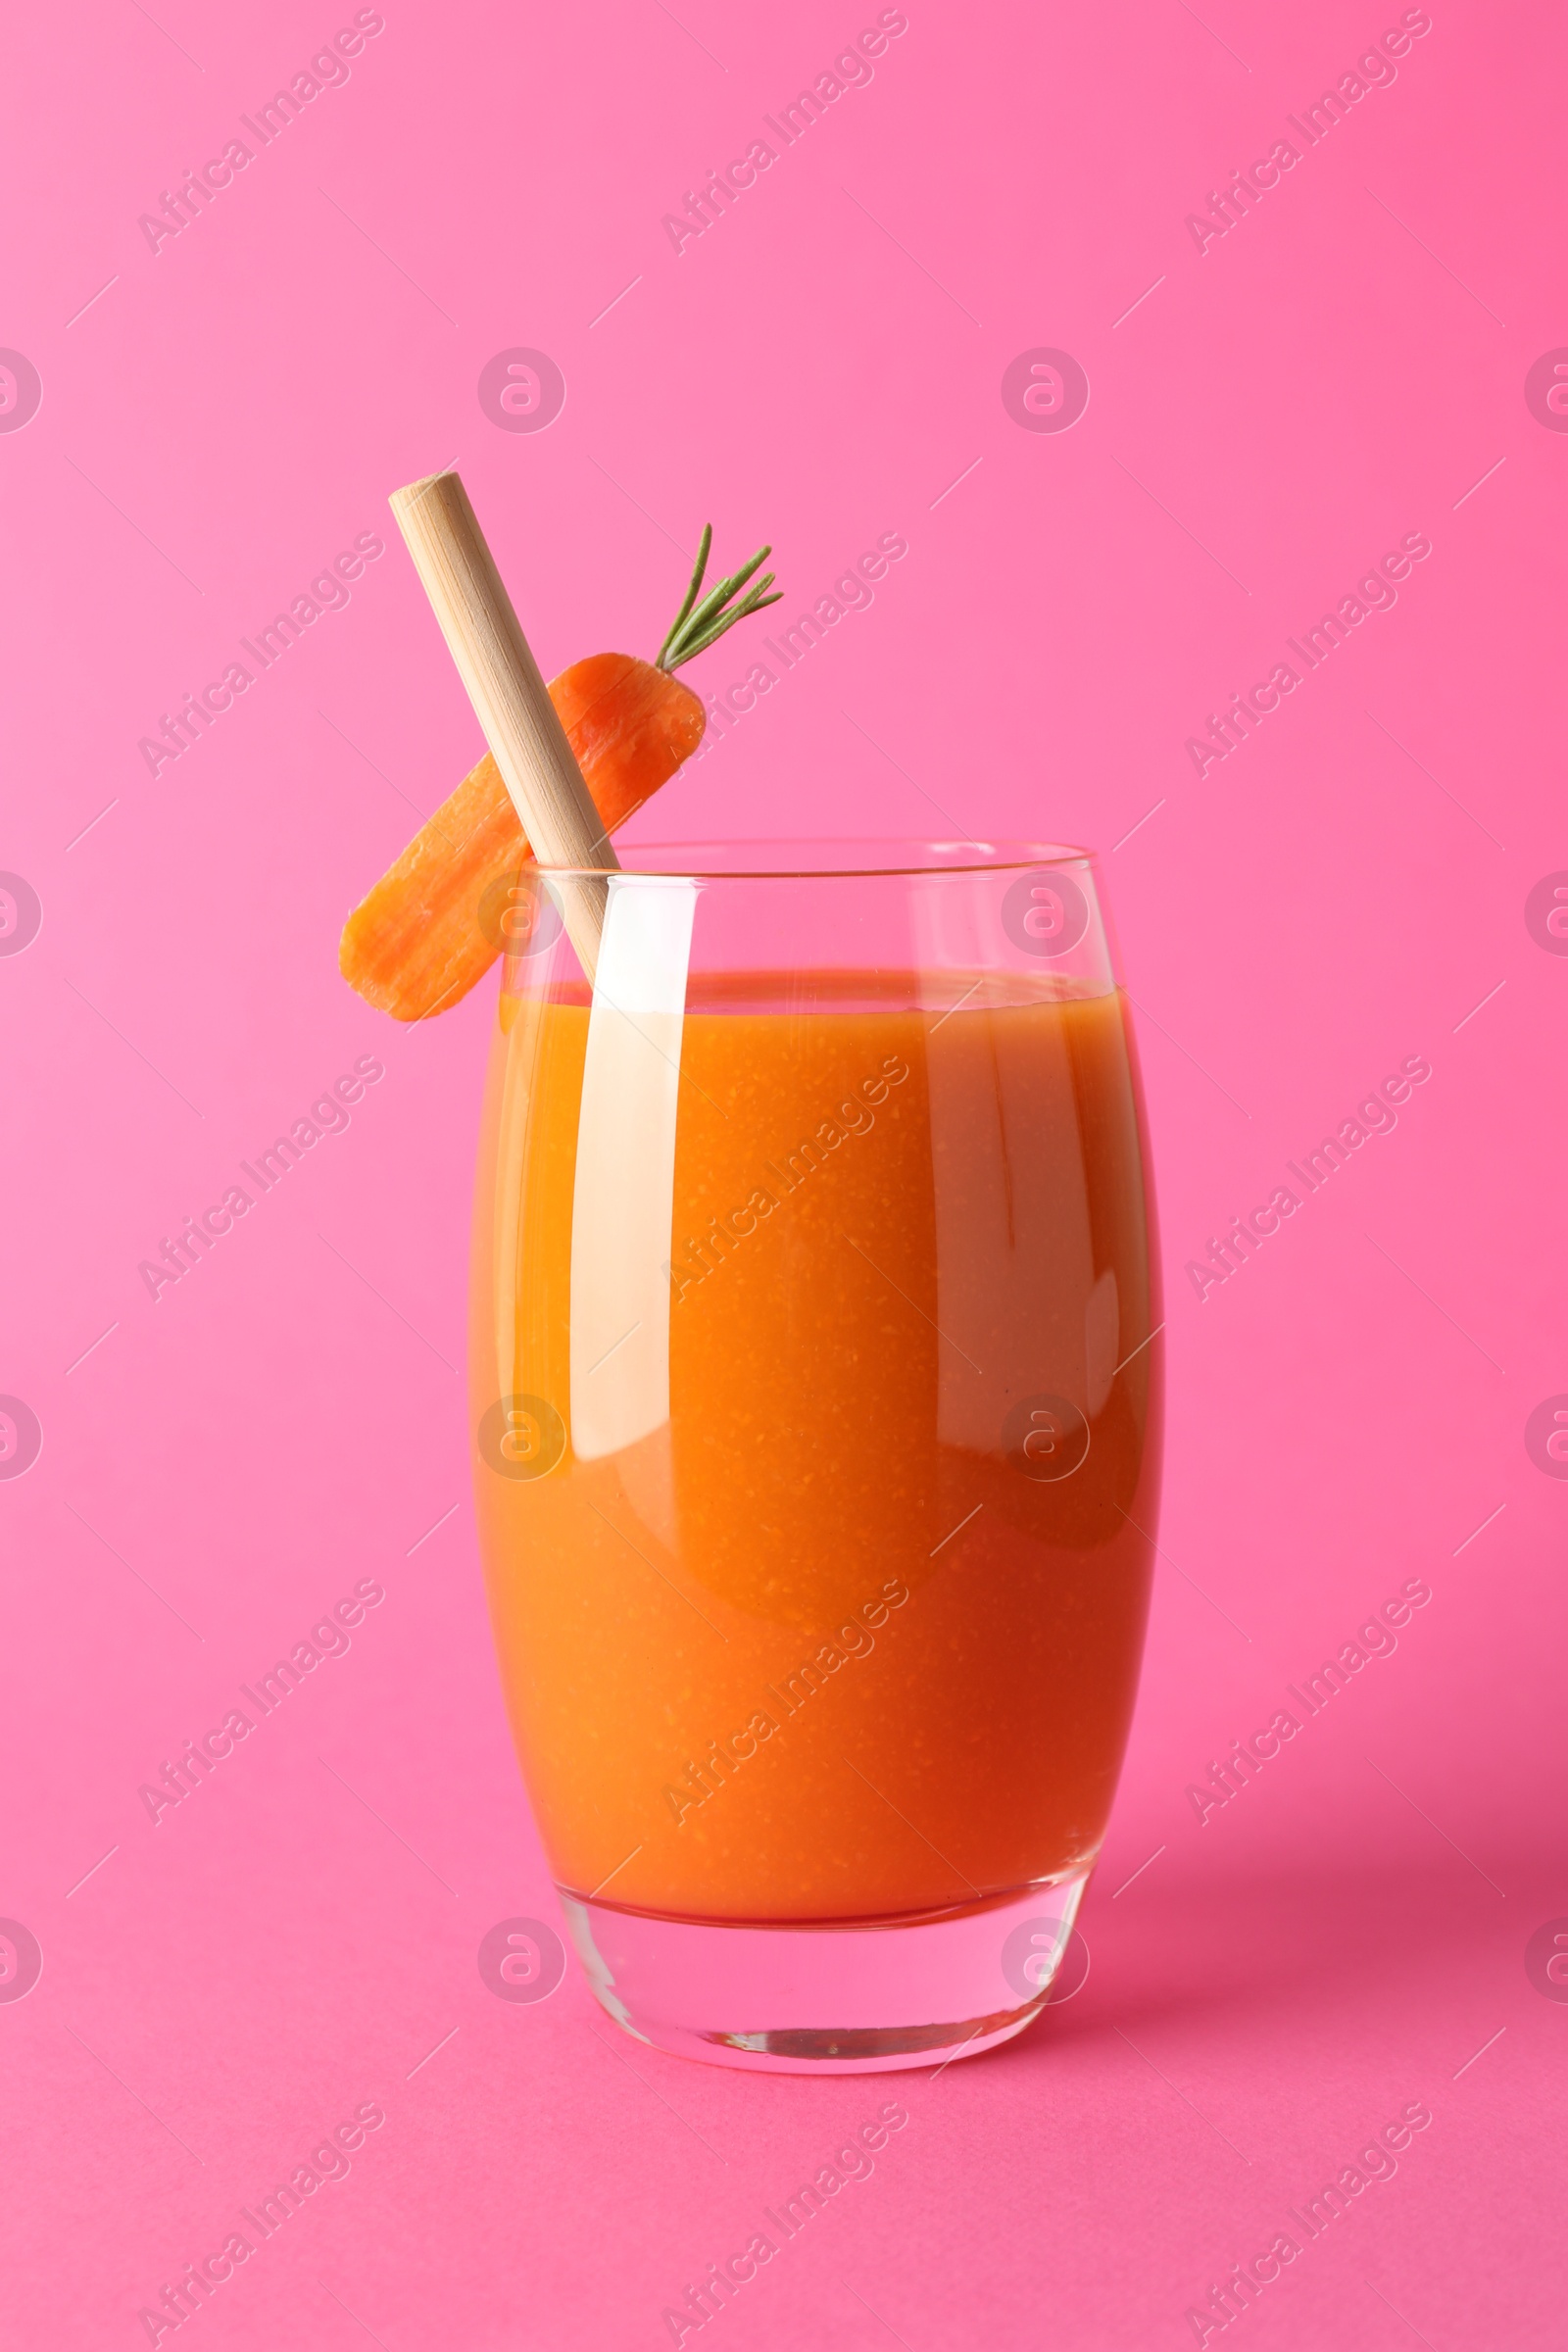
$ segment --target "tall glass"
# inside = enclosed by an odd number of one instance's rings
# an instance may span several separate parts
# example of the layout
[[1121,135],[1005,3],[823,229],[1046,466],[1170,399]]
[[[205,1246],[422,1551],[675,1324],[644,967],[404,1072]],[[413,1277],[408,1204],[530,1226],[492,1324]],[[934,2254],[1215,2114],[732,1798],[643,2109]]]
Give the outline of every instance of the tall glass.
[[1130,1721],[1144,1635],[1159,1470],[1160,1324],[1140,1087],[1095,868],[1086,853],[1043,846],[829,842],[633,848],[612,875],[594,986],[588,986],[560,916],[583,876],[524,868],[499,916],[508,943],[487,1090],[474,1219],[470,1387],[478,1513],[501,1671],[523,1772],[577,1952],[598,2000],[630,2033],[685,2056],[759,2069],[832,2072],[924,2064],[1008,2038],[1044,2005],[1105,1828]]

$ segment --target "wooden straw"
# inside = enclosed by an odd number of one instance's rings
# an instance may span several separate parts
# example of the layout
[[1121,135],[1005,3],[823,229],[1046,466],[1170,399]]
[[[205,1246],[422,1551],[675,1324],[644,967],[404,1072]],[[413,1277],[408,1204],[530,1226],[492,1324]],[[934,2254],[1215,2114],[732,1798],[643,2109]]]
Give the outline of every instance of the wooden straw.
[[[546,866],[619,868],[617,860],[458,473],[448,470],[393,491],[391,508],[535,857]],[[591,985],[595,977],[608,902],[608,882],[599,876],[558,881],[568,937]]]

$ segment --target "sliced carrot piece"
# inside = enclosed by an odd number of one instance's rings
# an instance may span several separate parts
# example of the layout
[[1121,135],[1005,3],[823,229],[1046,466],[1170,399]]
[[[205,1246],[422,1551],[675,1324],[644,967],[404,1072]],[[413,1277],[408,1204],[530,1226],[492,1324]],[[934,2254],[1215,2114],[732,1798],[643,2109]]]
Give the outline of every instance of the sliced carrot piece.
[[[404,1022],[420,1019],[460,1002],[495,960],[503,941],[491,910],[507,906],[505,889],[486,905],[487,894],[515,874],[532,853],[495,763],[486,754],[347,920],[338,952],[342,974],[367,1001]],[[712,533],[706,524],[683,600],[654,664],[617,653],[595,655],[566,668],[548,688],[608,834],[612,833],[690,757],[703,736],[707,713],[699,699],[672,674],[747,616],[780,600],[771,572],[756,576],[770,551],[767,545],[703,596]]]
[[[532,853],[494,760],[487,752],[348,918],[341,936],[339,961],[343,976],[369,1004],[403,1021],[418,1020],[459,1003],[496,959],[500,943],[480,923],[480,905],[492,885],[516,871]],[[676,771],[701,740],[707,716],[699,697],[666,671],[633,657],[606,652],[575,662],[548,688],[607,831],[612,833]]]

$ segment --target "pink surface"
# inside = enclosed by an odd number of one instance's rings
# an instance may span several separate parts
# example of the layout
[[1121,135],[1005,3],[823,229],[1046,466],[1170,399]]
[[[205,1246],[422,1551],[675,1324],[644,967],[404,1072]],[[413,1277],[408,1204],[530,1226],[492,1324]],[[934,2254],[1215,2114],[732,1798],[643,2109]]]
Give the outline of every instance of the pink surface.
[[[35,15],[14,28],[4,176],[11,232],[0,341],[37,371],[38,413],[0,439],[8,756],[0,865],[36,893],[42,929],[0,964],[4,1089],[0,1389],[37,1416],[42,1454],[1,1489],[5,1829],[0,1910],[38,1939],[42,1978],[0,2009],[8,2341],[95,2348],[148,2341],[143,2307],[360,2109],[386,2119],[204,2311],[208,2346],[656,2345],[662,2315],[892,2098],[908,2126],[688,2344],[1131,2347],[1217,2341],[1185,2315],[1284,2231],[1303,2249],[1223,2331],[1284,2347],[1560,2342],[1563,1998],[1545,1968],[1568,1899],[1560,1837],[1563,1469],[1544,1446],[1567,1375],[1560,1183],[1562,714],[1561,100],[1568,45],[1555,12],[1447,5],[1315,145],[1290,126],[1402,13],[1369,5],[922,9],[791,147],[764,127],[877,11],[402,6],[267,147],[241,126],[355,12],[160,4]],[[573,1975],[539,2003],[494,1998],[475,1956],[498,1922],[557,1916],[503,1723],[474,1556],[459,1379],[471,1155],[490,990],[412,1038],[359,1004],[334,970],[341,914],[478,751],[475,727],[384,508],[394,484],[459,463],[548,670],[594,647],[656,643],[704,517],[731,556],[768,536],[801,611],[887,530],[910,551],[640,824],[640,831],[1021,831],[1102,847],[1142,1026],[1166,1265],[1171,1412],[1164,1568],[1119,1811],[1082,1920],[1093,1967],[1077,1997],[1009,2049],[942,2074],[820,2082],[725,2077],[618,2041]],[[385,1066],[336,1131],[155,1303],[137,1268],[363,1055]],[[364,1580],[385,1591],[335,1656],[155,1827],[137,1791]],[[1432,1075],[1251,1259],[1200,1298],[1185,1268],[1410,1055]],[[138,745],[365,532],[387,550],[180,758],[151,772]],[[1432,1596],[1242,1793],[1199,1819],[1189,1789],[1412,1579]],[[480,373],[521,349],[560,368],[565,403],[545,432],[501,430]],[[1288,649],[1411,533],[1432,549],[1313,670]],[[1289,2218],[1417,2102],[1432,2120],[1316,2238]],[[138,218],[236,135],[257,152],[199,218],[153,249]],[[759,137],[782,150],[726,214],[676,249],[662,217]],[[1280,662],[1302,677],[1222,760],[1186,748]],[[1286,139],[1301,157],[1220,236],[1208,193]],[[32,377],[7,357],[0,427],[25,416]],[[746,675],[735,638],[700,665],[710,693]],[[31,901],[13,890],[0,948],[24,939]]]

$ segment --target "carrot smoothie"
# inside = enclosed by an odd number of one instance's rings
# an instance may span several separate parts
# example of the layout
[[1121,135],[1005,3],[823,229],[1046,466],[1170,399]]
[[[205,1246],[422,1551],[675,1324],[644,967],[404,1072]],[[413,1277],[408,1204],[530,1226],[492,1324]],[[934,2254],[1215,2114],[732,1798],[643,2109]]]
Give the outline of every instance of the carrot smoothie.
[[[477,1168],[469,1334],[476,1508],[503,1686],[524,1776],[585,1982],[603,2010],[635,2038],[695,2059],[763,2071],[842,2072],[941,2063],[999,2045],[1067,1991],[1064,1957],[1113,1799],[1141,1661],[1159,1478],[1161,1370],[1141,1099],[1093,853],[1051,842],[798,835],[794,779],[779,781],[775,837],[756,792],[733,841],[611,841],[702,746],[706,702],[675,674],[781,598],[765,546],[710,584],[706,523],[677,612],[653,657],[592,652],[546,685],[461,479],[450,469],[398,488],[391,508],[489,749],[349,914],[339,967],[368,1003],[408,1024],[439,1018],[504,957]],[[877,802],[844,744],[808,766],[841,815]],[[491,1932],[540,1964],[514,1997],[545,1997],[554,1929],[518,1916]]]
[[[526,1781],[558,1884],[577,1896],[682,1920],[795,1924],[902,1919],[951,1910],[1086,1869],[1103,1835],[1131,1712],[1144,1632],[1158,1454],[1158,1379],[1137,1099],[1121,996],[1047,975],[940,973],[821,973],[795,997],[773,974],[692,980],[670,1061],[668,1131],[612,1171],[611,1195],[584,1184],[590,1007],[580,983],[501,996],[478,1170],[470,1382],[482,1540],[501,1672]],[[613,1187],[647,1188],[656,1204],[655,1294],[620,1293],[598,1272],[625,1244]],[[654,1403],[640,1414],[601,1407],[641,1381]]]

